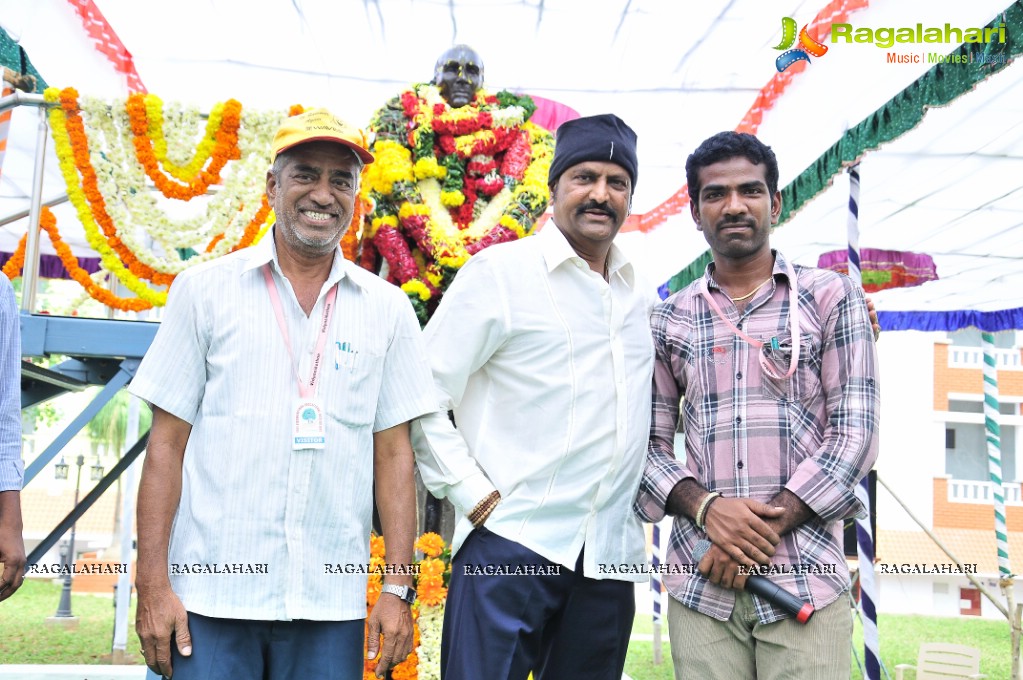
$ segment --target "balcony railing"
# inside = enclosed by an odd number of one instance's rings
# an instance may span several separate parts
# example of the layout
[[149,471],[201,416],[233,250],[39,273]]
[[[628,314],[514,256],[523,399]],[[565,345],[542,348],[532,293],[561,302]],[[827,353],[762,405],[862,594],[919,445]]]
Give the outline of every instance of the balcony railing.
[[[993,486],[991,482],[948,479],[948,502],[975,503],[991,504],[994,500]],[[1003,495],[1006,505],[1023,505],[1023,495],[1020,483],[1002,483]]]
[[[955,346],[950,346],[948,353],[948,364],[950,368],[983,368],[983,349],[975,347]],[[1023,370],[1020,349],[995,349],[994,353],[997,369],[1002,370]]]

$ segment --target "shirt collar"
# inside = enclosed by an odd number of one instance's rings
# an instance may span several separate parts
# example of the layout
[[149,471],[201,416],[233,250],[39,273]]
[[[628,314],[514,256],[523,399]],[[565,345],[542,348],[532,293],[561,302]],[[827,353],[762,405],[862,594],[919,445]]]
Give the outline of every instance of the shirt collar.
[[[774,258],[774,263],[772,271],[772,277],[783,276],[787,279],[786,262],[784,255],[778,250],[772,249],[771,251]],[[706,284],[709,289],[721,289],[714,278],[715,265],[713,260],[706,265],[704,277]]]
[[[549,273],[565,262],[575,259],[582,260],[580,256],[576,253],[552,218],[537,235],[532,238],[538,238],[541,251]],[[635,288],[635,274],[633,264],[619,247],[613,241],[608,256],[609,260],[608,267],[609,278],[619,274],[630,288]]]
[[[249,256],[247,261],[242,268],[243,273],[260,267],[268,263],[272,263],[272,267],[280,276],[284,276],[280,266],[275,243],[273,236],[276,225],[273,226],[258,243],[244,250]],[[339,245],[336,251],[328,278],[327,283],[331,284],[345,280],[365,291],[365,286],[358,276],[353,276],[351,272],[352,268],[358,266],[345,259]]]

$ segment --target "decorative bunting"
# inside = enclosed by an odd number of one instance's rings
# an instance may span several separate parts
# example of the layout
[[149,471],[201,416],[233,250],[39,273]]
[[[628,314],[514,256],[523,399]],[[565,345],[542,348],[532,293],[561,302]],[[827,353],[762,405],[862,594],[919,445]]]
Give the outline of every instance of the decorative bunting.
[[932,257],[926,254],[910,252],[864,248],[859,255],[862,259],[861,263],[850,265],[850,252],[837,250],[824,253],[819,256],[817,267],[849,275],[852,278],[860,280],[865,291],[870,293],[893,288],[918,286],[939,278]]
[[95,42],[97,50],[108,58],[116,70],[126,76],[128,88],[132,93],[143,93],[147,92],[135,68],[131,53],[125,47],[96,5],[93,0],[68,0],[82,20],[84,29]]
[[[866,152],[896,139],[919,125],[928,109],[947,105],[959,97],[973,90],[978,83],[1003,70],[1023,52],[1023,40],[1003,43],[964,43],[952,55],[948,63],[938,64],[845,134],[791,183],[782,189],[782,213],[779,220],[779,226],[829,186],[835,175]],[[1013,35],[1023,33],[1023,2],[1016,1],[985,28],[993,29],[999,23],[1005,23],[1006,30]],[[695,260],[670,280],[669,287],[672,293],[696,279],[681,275],[694,270]],[[705,252],[697,260],[707,257]],[[991,59],[996,52],[999,58]]]
[[[735,131],[755,134],[763,118],[764,113],[772,108],[796,75],[803,72],[807,62],[792,64],[782,73],[776,73],[760,91],[753,104],[737,127]],[[689,203],[688,187],[684,185],[660,204],[644,214],[630,216],[622,227],[621,232],[638,231],[646,233],[657,228],[671,216],[680,213]],[[811,40],[813,35],[822,41],[829,33],[833,22],[846,22],[850,14],[868,6],[868,0],[834,0],[822,9],[807,27],[807,40]]]

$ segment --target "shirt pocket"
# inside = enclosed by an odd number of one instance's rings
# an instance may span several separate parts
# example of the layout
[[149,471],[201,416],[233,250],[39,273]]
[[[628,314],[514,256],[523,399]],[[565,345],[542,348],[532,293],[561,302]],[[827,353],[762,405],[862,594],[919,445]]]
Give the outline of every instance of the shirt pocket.
[[762,370],[761,378],[764,395],[781,401],[808,402],[818,397],[821,392],[819,345],[811,334],[802,334],[800,338],[800,347],[797,368],[789,378],[784,377],[791,367],[792,351],[791,335],[779,338],[777,348],[766,342],[761,350],[763,361],[778,378],[773,377]]
[[336,382],[332,391],[334,403],[324,403],[325,409],[334,419],[350,427],[359,427],[372,426],[375,420],[376,410],[383,370],[384,354],[363,343],[336,342],[332,366],[335,373],[334,378]]

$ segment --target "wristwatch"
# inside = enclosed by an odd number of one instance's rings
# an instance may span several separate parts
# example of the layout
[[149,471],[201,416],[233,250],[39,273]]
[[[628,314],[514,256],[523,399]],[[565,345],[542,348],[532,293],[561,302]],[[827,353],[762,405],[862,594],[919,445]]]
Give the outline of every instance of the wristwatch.
[[415,589],[409,586],[400,586],[389,584],[383,584],[381,591],[383,593],[389,593],[398,597],[410,605],[414,603],[417,597],[417,593]]

